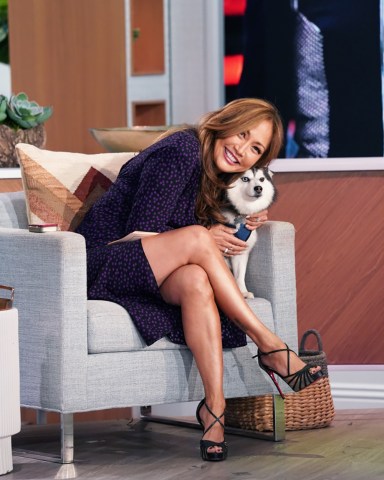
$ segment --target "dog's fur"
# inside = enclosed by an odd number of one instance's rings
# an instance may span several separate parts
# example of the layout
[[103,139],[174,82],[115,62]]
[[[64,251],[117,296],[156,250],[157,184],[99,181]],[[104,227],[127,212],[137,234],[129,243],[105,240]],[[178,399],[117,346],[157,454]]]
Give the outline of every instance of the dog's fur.
[[[253,168],[248,170],[230,186],[226,193],[229,206],[223,209],[222,212],[226,218],[229,225],[239,227],[246,222],[245,217],[250,214],[258,213],[266,209],[276,200],[277,194],[272,178],[273,173],[267,168]],[[237,283],[242,293],[245,298],[253,298],[253,293],[249,292],[245,284],[245,276],[249,255],[257,240],[257,232],[253,229],[247,241],[248,247],[243,253],[229,257],[225,257],[226,262],[230,267]]]

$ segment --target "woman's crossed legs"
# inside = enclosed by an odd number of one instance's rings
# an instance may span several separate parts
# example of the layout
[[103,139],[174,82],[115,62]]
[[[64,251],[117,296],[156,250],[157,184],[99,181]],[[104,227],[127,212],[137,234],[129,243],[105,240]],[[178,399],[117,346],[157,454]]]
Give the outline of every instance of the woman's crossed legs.
[[[191,350],[203,381],[207,405],[218,417],[224,411],[225,403],[223,388],[223,362],[220,319],[217,306],[241,329],[253,340],[260,350],[266,352],[286,347],[284,342],[266,327],[253,312],[244,299],[213,238],[205,228],[200,226],[189,226],[142,239],[142,246],[160,289],[161,294],[166,302],[181,306],[184,335],[188,346]],[[287,354],[282,352],[265,358],[264,363],[283,375],[288,375]],[[223,431],[217,422],[214,427],[205,435],[203,439],[219,442],[223,441]],[[295,355],[290,355],[290,373],[300,370],[306,365]],[[206,428],[214,420],[204,407],[201,412],[201,418]],[[314,371],[320,370],[318,366]]]

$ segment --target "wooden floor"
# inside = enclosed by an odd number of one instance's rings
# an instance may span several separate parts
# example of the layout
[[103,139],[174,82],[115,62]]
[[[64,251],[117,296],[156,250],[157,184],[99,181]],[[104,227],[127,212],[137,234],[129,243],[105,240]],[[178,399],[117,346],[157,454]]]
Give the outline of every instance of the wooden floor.
[[[35,480],[74,478],[100,480],[145,480],[149,479],[160,480],[172,479],[179,480],[249,480],[254,479],[273,480],[380,480],[384,479],[384,408],[372,410],[339,410],[333,423],[329,428],[315,430],[288,432],[285,442],[279,443],[227,434],[229,453],[228,461],[217,463],[204,462],[200,459],[199,448],[200,430],[138,421],[131,423],[125,420],[75,424],[75,465],[62,465],[20,456],[16,451],[13,458],[14,470],[2,478],[9,480]],[[58,453],[58,426],[23,426],[22,432],[13,437],[13,446],[27,448],[31,450],[43,450],[48,453]]]

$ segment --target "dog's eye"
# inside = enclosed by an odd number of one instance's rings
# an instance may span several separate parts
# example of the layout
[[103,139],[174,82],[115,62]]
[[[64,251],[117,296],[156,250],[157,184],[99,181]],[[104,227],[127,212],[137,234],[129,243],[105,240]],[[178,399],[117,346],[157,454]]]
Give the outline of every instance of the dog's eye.
[[241,180],[244,182],[249,182],[250,181],[249,177],[243,176],[245,177],[241,177]]
[[262,176],[259,180],[260,182],[264,182],[265,178],[263,177]]

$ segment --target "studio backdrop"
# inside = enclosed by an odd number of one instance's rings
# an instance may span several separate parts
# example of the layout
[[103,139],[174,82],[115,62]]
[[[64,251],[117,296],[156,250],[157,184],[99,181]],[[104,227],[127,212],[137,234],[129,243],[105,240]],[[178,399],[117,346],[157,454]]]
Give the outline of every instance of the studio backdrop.
[[[382,88],[383,0],[244,0],[240,2],[225,1],[225,18],[226,100],[242,97],[262,97],[276,104],[285,122],[287,142],[281,156],[290,157],[377,157],[383,155],[383,95]],[[237,78],[227,76],[230,58],[237,59]],[[230,8],[236,3],[237,9]]]

